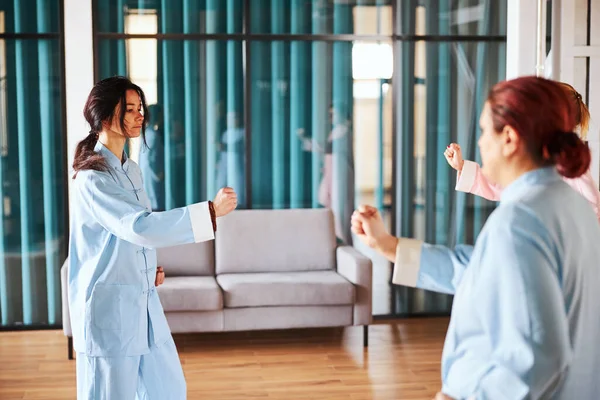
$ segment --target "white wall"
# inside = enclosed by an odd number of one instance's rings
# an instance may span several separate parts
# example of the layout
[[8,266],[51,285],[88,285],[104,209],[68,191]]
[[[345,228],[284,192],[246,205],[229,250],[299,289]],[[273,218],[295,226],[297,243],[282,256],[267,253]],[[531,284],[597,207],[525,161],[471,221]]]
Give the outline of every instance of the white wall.
[[[551,67],[551,78],[571,84],[584,98],[589,106],[592,122],[588,136],[588,140],[592,153],[592,162],[591,171],[597,183],[600,182],[600,0],[591,0],[591,25],[590,46],[587,45],[587,0],[552,0],[553,22],[551,56],[546,65]],[[507,50],[507,78],[535,74],[536,29],[537,19],[537,0],[508,0]],[[586,83],[589,77],[589,98],[586,98]],[[590,61],[589,71],[586,64],[588,57]]]
[[69,172],[68,176],[70,187],[72,172],[71,166],[76,145],[81,140],[89,133],[89,128],[83,116],[83,107],[94,82],[93,69],[93,42],[92,19],[92,0],[64,0],[65,50],[66,96],[66,116],[67,144]]
[[508,0],[507,5],[507,54],[506,79],[512,79],[521,76],[534,75],[536,63],[536,34],[537,0]]
[[[591,0],[591,26],[590,45],[587,45],[587,32],[588,28],[587,15],[587,0],[563,0],[559,1],[560,8],[560,29],[557,37],[552,39],[560,42],[560,50],[558,70],[554,77],[559,80],[567,82],[574,86],[582,95],[587,102],[592,118],[588,139],[589,144],[592,151],[592,174],[598,183],[600,179],[600,36],[600,0]],[[586,82],[589,78],[589,97],[586,99]],[[589,71],[586,64],[589,57]]]

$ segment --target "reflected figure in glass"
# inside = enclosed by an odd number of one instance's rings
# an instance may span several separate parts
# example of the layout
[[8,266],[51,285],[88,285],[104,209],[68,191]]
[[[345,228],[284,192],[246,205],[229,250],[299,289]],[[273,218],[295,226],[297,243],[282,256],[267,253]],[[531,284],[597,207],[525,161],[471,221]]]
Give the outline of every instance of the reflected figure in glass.
[[141,145],[139,160],[145,187],[153,211],[165,211],[165,200],[164,202],[165,190],[164,157],[164,129],[162,108],[157,104],[149,105],[148,125],[145,132],[145,144]]

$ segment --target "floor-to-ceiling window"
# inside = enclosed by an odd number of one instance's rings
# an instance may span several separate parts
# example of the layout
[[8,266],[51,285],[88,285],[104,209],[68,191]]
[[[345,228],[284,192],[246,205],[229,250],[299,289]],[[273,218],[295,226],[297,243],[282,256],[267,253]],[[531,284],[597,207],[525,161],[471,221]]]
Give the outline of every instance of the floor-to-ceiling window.
[[[131,143],[130,154],[140,162],[155,209],[167,209],[214,196],[218,188],[227,185],[237,190],[242,208],[330,207],[336,216],[336,232],[341,242],[352,243],[348,221],[356,203],[355,196],[374,195],[382,206],[387,182],[387,207],[391,201],[391,80],[393,68],[392,43],[392,8],[390,2],[345,2],[298,0],[210,1],[113,1],[95,1],[96,75],[98,79],[117,74],[129,76],[146,91],[152,107],[146,143]],[[372,163],[384,146],[387,164]],[[372,143],[371,136],[382,143]]]
[[[118,74],[128,76],[143,88],[152,107],[145,144],[138,140],[129,144],[130,155],[141,164],[146,186],[155,209],[169,209],[214,196],[219,187],[227,185],[237,190],[242,208],[292,208],[329,207],[334,213],[338,239],[361,247],[350,233],[349,220],[353,209],[362,202],[380,207],[391,230],[439,244],[472,243],[495,204],[454,192],[455,173],[446,164],[442,151],[451,140],[461,143],[466,158],[479,160],[476,146],[478,113],[491,85],[504,78],[505,60],[506,1],[482,0],[94,0],[95,78],[99,79]],[[449,311],[451,297],[390,286],[390,264],[360,247],[375,260],[373,309],[376,316]]]
[[55,0],[0,0],[0,214],[2,218],[0,225],[0,328],[57,326],[61,325],[60,283],[59,270],[66,257],[67,229],[66,195],[67,177],[64,124],[64,83],[62,21],[62,2]]
[[[461,144],[464,158],[480,162],[477,145],[479,114],[491,86],[504,78],[506,62],[506,1],[486,0],[422,0],[402,0],[397,7],[395,53],[395,99],[396,133],[394,230],[398,235],[418,238],[430,243],[452,246],[461,243],[473,243],[487,218],[496,204],[472,195],[455,192],[456,172],[449,167],[442,153],[450,142]],[[404,314],[449,312],[451,305],[451,296],[394,286],[391,290],[390,314]]]

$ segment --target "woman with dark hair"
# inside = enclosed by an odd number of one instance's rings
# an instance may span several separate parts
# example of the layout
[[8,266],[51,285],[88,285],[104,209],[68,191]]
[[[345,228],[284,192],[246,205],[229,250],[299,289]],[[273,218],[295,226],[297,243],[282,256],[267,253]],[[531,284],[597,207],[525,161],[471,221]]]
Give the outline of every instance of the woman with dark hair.
[[75,350],[77,354],[77,383],[78,399],[135,399],[137,395],[141,399],[186,399],[186,383],[176,349],[155,287],[156,265],[156,248],[212,240],[216,229],[216,219],[231,212],[237,205],[236,195],[231,188],[223,188],[212,202],[204,202],[164,212],[153,212],[143,186],[139,166],[123,153],[126,139],[142,136],[148,115],[143,91],[125,77],[112,77],[99,82],[92,88],[84,108],[84,116],[91,127],[90,134],[78,144],[73,165],[75,172],[71,205],[71,221],[69,251],[69,304]]
[[600,284],[600,247],[592,245],[583,239],[600,237],[600,226],[586,200],[564,182],[561,176],[576,177],[586,172],[590,163],[590,150],[573,130],[575,119],[560,84],[542,78],[525,77],[499,83],[491,90],[480,119],[481,135],[478,143],[482,158],[482,174],[504,187],[499,205],[488,219],[474,246],[460,246],[453,250],[407,238],[396,238],[387,233],[379,212],[372,207],[362,206],[353,214],[352,223],[354,233],[395,263],[392,282],[455,295],[442,360],[442,390],[437,399],[596,399],[600,390],[600,348],[597,343],[600,332],[596,291]]
[[[480,166],[473,161],[463,160],[460,146],[452,142],[443,153],[450,166],[458,171],[456,190],[471,193],[485,198],[492,201],[500,200],[502,190],[501,186],[488,180],[481,172]],[[573,130],[577,132],[581,139],[585,140],[587,135],[590,116],[589,111],[580,94],[570,84],[559,82],[570,104],[576,125]],[[584,197],[591,205],[598,219],[600,220],[600,193],[598,186],[591,174],[590,169],[583,174],[576,177],[564,176],[563,178],[570,186]]]

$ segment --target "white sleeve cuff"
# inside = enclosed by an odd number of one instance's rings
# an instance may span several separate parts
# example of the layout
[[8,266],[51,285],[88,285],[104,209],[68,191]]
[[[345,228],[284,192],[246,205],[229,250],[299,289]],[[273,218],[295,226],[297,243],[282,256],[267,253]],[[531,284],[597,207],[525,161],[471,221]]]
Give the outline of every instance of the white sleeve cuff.
[[478,167],[477,163],[468,160],[464,160],[462,171],[458,174],[457,179],[455,190],[465,192],[471,192],[474,185]]
[[400,238],[396,250],[396,256],[392,279],[392,283],[405,286],[416,287],[419,275],[421,255],[423,243],[422,241],[414,239]]
[[203,202],[194,204],[187,207],[189,212],[195,242],[198,243],[214,239],[215,236],[212,223],[208,202]]

